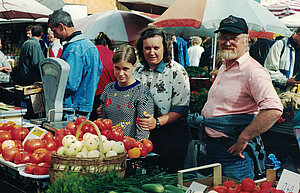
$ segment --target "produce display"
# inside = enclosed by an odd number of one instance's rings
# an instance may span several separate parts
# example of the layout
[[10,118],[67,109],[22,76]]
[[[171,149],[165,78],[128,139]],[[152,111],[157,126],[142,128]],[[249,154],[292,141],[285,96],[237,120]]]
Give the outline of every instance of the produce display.
[[208,192],[210,193],[284,193],[284,191],[282,190],[278,190],[273,186],[272,182],[267,181],[263,182],[260,184],[256,184],[253,179],[248,178],[244,178],[241,182],[242,183],[235,183],[237,182],[231,180],[225,181],[224,181],[222,185],[217,185],[213,187],[211,191]]
[[[51,158],[51,154],[54,153],[58,155],[71,156],[86,158],[100,157],[100,144],[102,144],[103,153],[106,158],[115,156],[127,152],[127,158],[137,158],[146,156],[152,151],[153,146],[150,140],[146,139],[137,141],[133,138],[123,135],[123,132],[121,128],[113,125],[111,119],[98,119],[94,121],[101,133],[101,143],[94,127],[89,123],[84,124],[78,134],[78,138],[76,138],[77,127],[84,121],[87,120],[83,117],[79,117],[74,121],[67,124],[66,128],[56,130],[54,136],[51,132],[47,132],[41,139],[30,139],[24,140],[30,132],[28,128],[18,125],[13,121],[8,121],[4,123],[0,123],[0,150],[1,156],[5,161],[13,163],[17,166],[20,164],[26,164],[24,171],[25,174],[42,175],[47,175]],[[56,167],[64,167],[60,165]]]

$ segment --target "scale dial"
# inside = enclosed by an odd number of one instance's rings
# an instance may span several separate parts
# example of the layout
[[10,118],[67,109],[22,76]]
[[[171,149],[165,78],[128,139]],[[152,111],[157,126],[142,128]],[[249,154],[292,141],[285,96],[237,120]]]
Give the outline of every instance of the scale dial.
[[59,70],[57,66],[53,64],[49,63],[46,63],[42,65],[42,70],[43,76],[50,75],[51,75],[57,78],[59,74],[60,71]]

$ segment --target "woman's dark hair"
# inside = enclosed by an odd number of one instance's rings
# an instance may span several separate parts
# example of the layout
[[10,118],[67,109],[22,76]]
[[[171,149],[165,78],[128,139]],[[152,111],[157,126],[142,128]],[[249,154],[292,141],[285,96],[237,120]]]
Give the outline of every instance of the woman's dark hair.
[[134,47],[127,45],[129,46],[124,46],[119,48],[113,55],[112,60],[113,63],[117,63],[123,61],[131,63],[133,65],[135,65],[137,60],[137,59]]
[[109,49],[112,50],[113,50],[113,46],[112,42],[105,33],[101,32],[99,32],[99,33],[95,39],[94,42],[95,40],[95,45],[99,45],[108,46]]
[[145,59],[143,51],[143,41],[146,39],[151,38],[157,35],[161,36],[162,37],[162,41],[164,48],[164,53],[163,60],[166,64],[167,63],[171,60],[171,43],[169,39],[168,41],[167,35],[161,30],[151,26],[142,30],[139,35],[136,42],[136,46],[138,55],[141,63],[145,65],[147,62]]

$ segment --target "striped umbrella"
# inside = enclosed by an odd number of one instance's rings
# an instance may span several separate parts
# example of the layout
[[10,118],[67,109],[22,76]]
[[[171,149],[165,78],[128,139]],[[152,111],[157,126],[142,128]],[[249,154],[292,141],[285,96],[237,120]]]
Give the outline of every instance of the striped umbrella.
[[268,9],[268,10],[276,16],[276,17],[281,18],[298,13],[300,12],[300,1],[298,0],[286,0],[284,1],[278,2],[270,4],[263,5]]
[[194,35],[203,36],[207,36],[214,37],[214,32],[219,26],[221,20],[231,15],[244,18],[248,24],[250,36],[265,37],[272,38],[274,33],[284,36],[291,36],[291,31],[274,16],[271,12],[254,0],[204,0],[178,0],[173,4],[154,22],[154,25],[162,29],[168,33],[186,38]]

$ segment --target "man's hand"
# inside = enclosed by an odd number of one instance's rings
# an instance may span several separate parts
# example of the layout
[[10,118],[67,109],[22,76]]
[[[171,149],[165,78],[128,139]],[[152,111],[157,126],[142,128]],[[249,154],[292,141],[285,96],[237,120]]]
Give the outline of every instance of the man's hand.
[[11,72],[13,71],[9,68],[11,67],[3,66],[5,67],[0,67],[0,71]]
[[156,119],[152,116],[148,114],[147,115],[146,113],[145,118],[140,118],[139,116],[136,120],[137,125],[138,125],[144,130],[148,131],[152,130],[156,128]]
[[294,86],[298,86],[296,85],[300,84],[300,81],[297,81],[293,78],[289,78],[286,83],[287,85]]
[[246,147],[248,143],[249,142],[239,139],[237,139],[239,140],[226,151],[229,153],[234,153],[238,156],[242,158],[245,158],[244,154],[243,156],[242,153]]

